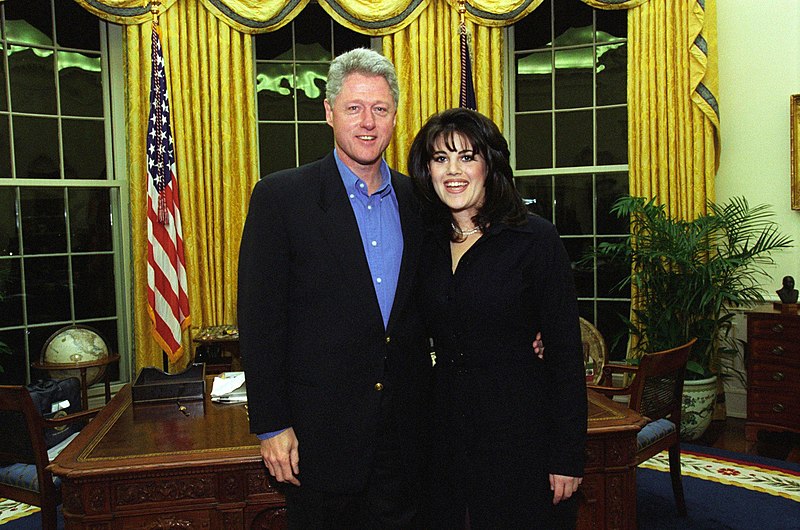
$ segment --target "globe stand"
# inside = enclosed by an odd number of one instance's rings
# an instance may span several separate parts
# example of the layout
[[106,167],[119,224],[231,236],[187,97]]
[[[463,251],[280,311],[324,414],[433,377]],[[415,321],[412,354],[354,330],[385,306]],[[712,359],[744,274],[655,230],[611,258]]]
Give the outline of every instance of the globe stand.
[[110,379],[110,372],[106,367],[110,364],[118,362],[120,358],[119,354],[114,354],[99,360],[70,363],[54,363],[42,361],[34,362],[31,366],[35,369],[50,372],[56,371],[79,370],[81,383],[81,397],[83,410],[88,410],[88,390],[87,369],[104,367],[102,377],[104,381],[105,391],[105,402],[107,403],[111,400]]

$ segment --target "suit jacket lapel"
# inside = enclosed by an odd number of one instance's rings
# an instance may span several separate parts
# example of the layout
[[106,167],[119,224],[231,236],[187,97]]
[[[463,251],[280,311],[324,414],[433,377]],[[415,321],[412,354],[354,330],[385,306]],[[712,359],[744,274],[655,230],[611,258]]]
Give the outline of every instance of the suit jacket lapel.
[[414,199],[412,186],[409,178],[392,171],[392,183],[397,197],[404,242],[403,254],[396,292],[387,329],[391,332],[393,323],[397,318],[398,312],[402,310],[413,292],[414,282],[421,246],[423,231],[422,220]]
[[323,213],[321,221],[321,230],[328,243],[331,255],[339,264],[352,296],[362,299],[362,307],[373,308],[371,312],[383,328],[380,309],[374,289],[368,264],[363,247],[357,222],[336,164],[333,153],[331,153],[321,160],[319,167],[320,194],[319,205]]

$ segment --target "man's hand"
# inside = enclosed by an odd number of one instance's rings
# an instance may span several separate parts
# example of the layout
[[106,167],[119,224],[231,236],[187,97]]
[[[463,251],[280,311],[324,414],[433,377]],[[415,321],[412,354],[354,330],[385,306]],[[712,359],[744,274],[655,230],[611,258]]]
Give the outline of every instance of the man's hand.
[[300,483],[296,476],[299,472],[299,442],[291,426],[276,436],[260,441],[260,450],[262,458],[272,476],[279,482],[287,482],[299,487]]
[[562,501],[570,498],[582,482],[583,478],[552,474],[549,474],[550,488],[554,492],[553,503],[555,505]]
[[543,343],[541,339],[541,332],[537,332],[535,340],[532,344],[534,353],[540,358],[538,359],[543,359],[544,355],[544,347]]

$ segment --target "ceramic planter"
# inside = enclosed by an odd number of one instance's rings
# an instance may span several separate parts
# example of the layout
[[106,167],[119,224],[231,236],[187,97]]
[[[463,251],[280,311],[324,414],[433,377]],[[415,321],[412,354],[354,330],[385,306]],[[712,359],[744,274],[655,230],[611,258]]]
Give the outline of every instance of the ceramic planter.
[[708,427],[712,419],[717,391],[717,375],[710,378],[699,380],[688,380],[684,381],[680,431],[682,440],[687,441],[695,440],[701,436]]

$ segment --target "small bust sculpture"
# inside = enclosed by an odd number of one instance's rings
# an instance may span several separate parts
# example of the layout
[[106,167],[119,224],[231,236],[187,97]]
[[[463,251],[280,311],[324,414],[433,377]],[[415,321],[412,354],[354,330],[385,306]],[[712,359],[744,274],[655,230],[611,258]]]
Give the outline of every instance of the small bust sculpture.
[[782,288],[776,291],[779,296],[782,303],[787,304],[796,304],[798,300],[798,291],[795,287],[795,282],[793,276],[785,276],[782,281]]

